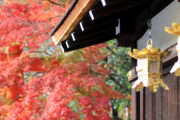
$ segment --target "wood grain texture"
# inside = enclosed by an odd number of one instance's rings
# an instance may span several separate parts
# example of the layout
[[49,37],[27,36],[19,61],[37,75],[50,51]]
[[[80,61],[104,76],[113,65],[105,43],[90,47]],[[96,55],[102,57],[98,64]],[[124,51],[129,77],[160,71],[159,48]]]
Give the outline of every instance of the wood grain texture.
[[132,89],[132,99],[133,97],[132,101],[132,105],[131,103],[132,109],[132,120],[137,120],[136,117],[137,112],[136,111],[137,106],[136,105],[136,90],[134,89]]
[[118,25],[117,21],[118,23],[118,19],[117,18],[115,19],[108,17],[110,18],[101,19],[93,21],[85,21],[83,20],[80,22],[81,30],[86,32],[87,31],[92,31],[97,29],[98,28],[104,28],[105,30],[104,26],[107,27],[117,26]]
[[180,118],[180,77],[178,77],[177,80],[177,118]]
[[92,20],[96,20],[111,16],[113,18],[115,16],[122,17],[129,16],[127,15],[133,13],[134,10],[137,10],[137,7],[142,7],[145,3],[146,5],[147,1],[141,0],[136,0],[134,1],[124,1],[123,3],[119,2],[121,3],[111,5],[103,8],[91,9],[89,13],[91,17]]
[[156,106],[158,106],[156,102],[156,97],[159,97],[155,95],[157,94],[155,93],[151,93],[152,95],[152,120],[156,120],[156,115],[157,109],[156,111]]
[[168,75],[167,79],[168,78],[167,82],[168,80],[168,85],[170,90],[168,92],[168,120],[175,120],[179,119],[177,117],[177,78],[175,77],[171,74],[172,75]]
[[[72,33],[73,35],[74,40],[80,40],[84,39],[84,41],[88,40],[91,36],[95,36],[94,37],[94,40],[96,36],[93,35],[96,35],[103,32],[104,31],[109,31],[109,33],[112,28],[115,29],[115,28],[118,24],[118,20],[114,20],[112,21],[111,21],[104,23],[101,24],[100,22],[99,25],[95,26],[91,25],[88,26],[94,27],[92,29],[88,29],[88,31],[86,31],[86,30],[82,32],[83,31],[78,32],[74,32]],[[84,28],[86,28],[85,26]]]
[[142,90],[141,88],[140,95],[140,120],[144,120],[145,118],[145,88],[143,88]]
[[[70,48],[76,47],[78,45],[84,45],[92,42],[95,43],[99,41],[100,40],[104,40],[102,39],[107,40],[109,40],[107,38],[111,39],[111,38],[115,37],[115,29],[113,28],[109,29],[105,29],[102,31],[96,32],[98,33],[90,34],[90,36],[82,36],[84,35],[80,36],[80,38],[79,39],[73,42],[69,43]],[[86,41],[87,38],[89,41]]]
[[146,87],[145,89],[145,120],[153,120],[152,117],[152,94]]
[[[180,116],[180,77],[175,77],[174,74],[170,74],[166,72],[166,73],[163,77],[164,81],[168,86],[170,90],[169,91],[165,90],[160,86],[157,93],[153,93],[148,90],[148,88],[145,88],[145,92],[144,96],[145,98],[144,103],[146,104],[143,104],[142,99],[142,92],[140,95],[140,101],[139,99],[140,105],[140,120],[179,120]],[[143,106],[145,110],[143,115],[142,116],[143,110],[142,112]],[[173,63],[170,63],[169,66],[172,66]],[[172,53],[172,56],[175,56],[175,54],[173,55]],[[167,68],[170,70],[168,66]],[[142,119],[143,117],[144,116],[144,119]],[[134,98],[135,97],[131,98],[134,99]],[[136,101],[137,102],[138,104],[138,101]],[[169,60],[171,60],[170,58]],[[137,98],[135,99],[137,100]],[[137,105],[136,107],[138,107]]]
[[162,107],[162,89],[163,88],[159,87],[157,92],[156,95],[156,99],[155,100],[156,104],[156,108],[155,119],[157,120],[161,120],[162,111],[161,113]]
[[67,39],[69,35],[74,29],[76,26],[88,11],[95,2],[97,0],[79,0],[76,5],[72,11],[68,16],[64,22],[54,34],[54,35],[51,36],[54,38],[54,42],[56,45],[60,42],[58,41],[63,41]]
[[[74,41],[74,43],[71,39],[71,41],[66,40],[61,42],[63,49],[64,47],[64,52],[68,52],[74,50],[75,50],[89,46],[104,42],[108,41],[109,40],[114,38],[115,36],[115,29],[113,29],[108,32],[103,33],[106,35],[99,35],[95,37],[93,38],[95,39],[89,38],[89,41],[83,40],[85,39]],[[65,43],[66,42],[68,41],[69,45],[69,47],[68,49]]]
[[165,90],[160,87],[157,93],[154,93],[150,92],[146,87],[145,94],[145,112],[144,117],[145,115],[145,120],[179,120],[180,116],[180,85],[179,78],[173,76],[175,75],[171,74],[168,74],[170,75],[166,75],[164,78],[165,83],[168,85],[170,90],[168,91]]
[[117,4],[125,1],[123,0],[101,0],[102,5],[105,6],[109,6],[113,4]]

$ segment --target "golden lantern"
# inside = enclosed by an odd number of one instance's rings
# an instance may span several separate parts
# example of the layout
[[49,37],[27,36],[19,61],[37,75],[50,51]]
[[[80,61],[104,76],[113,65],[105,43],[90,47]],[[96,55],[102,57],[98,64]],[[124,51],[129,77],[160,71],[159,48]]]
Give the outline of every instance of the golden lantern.
[[178,39],[176,48],[178,57],[178,61],[175,63],[170,72],[171,73],[175,73],[175,76],[180,76],[180,24],[174,23],[172,23],[172,28],[165,27],[165,31],[169,33],[170,34],[172,34],[178,36]]
[[[143,50],[133,49],[133,52],[128,52],[129,55],[134,58],[137,59],[137,66],[136,68],[138,79],[133,85],[132,88],[136,88],[136,91],[140,91],[140,89],[144,87],[148,87],[152,92],[156,92],[158,90],[158,86],[161,85],[164,89],[169,90],[168,86],[163,82],[162,75],[162,58],[163,58],[169,55],[170,53],[167,49],[162,51],[161,52],[159,48],[153,48],[152,42],[151,38],[147,43],[147,48],[141,49]],[[150,41],[150,45],[149,43]]]

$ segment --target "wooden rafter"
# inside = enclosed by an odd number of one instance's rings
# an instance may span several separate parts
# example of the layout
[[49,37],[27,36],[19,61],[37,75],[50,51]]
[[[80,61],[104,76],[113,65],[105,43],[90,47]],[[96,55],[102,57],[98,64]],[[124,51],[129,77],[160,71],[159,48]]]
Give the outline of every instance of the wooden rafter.
[[105,6],[112,5],[113,4],[117,4],[121,2],[124,2],[124,0],[101,0],[102,5]]
[[62,42],[62,46],[64,50],[64,52],[66,52],[82,48],[96,44],[107,41],[111,39],[115,38],[115,30],[116,29],[112,28],[108,30],[106,30],[96,35],[94,35],[88,38],[88,41],[85,41],[84,39],[72,42],[74,41],[70,40],[72,39],[68,40]]
[[116,23],[117,17],[116,19],[109,17],[106,19],[102,19],[94,21],[87,21],[87,22],[82,20],[80,23],[81,32],[82,31],[86,32],[84,31],[94,30],[92,29],[96,30],[100,27],[105,26],[107,27],[113,25],[111,26],[117,25],[117,21]]
[[143,4],[147,3],[147,1],[141,0],[135,0],[137,1],[125,2],[123,5],[122,2],[120,2],[117,4],[113,4],[109,6],[103,8],[91,9],[89,12],[89,14],[92,20],[102,19],[100,18],[111,16],[127,10],[133,8],[137,6],[143,5]]
[[93,5],[96,0],[77,0],[77,2],[75,6],[74,6],[72,11],[70,11],[70,12],[59,28],[51,34],[51,36],[53,40],[56,45],[61,41],[63,41],[67,39],[69,35],[74,29],[76,26],[88,11],[92,5]]

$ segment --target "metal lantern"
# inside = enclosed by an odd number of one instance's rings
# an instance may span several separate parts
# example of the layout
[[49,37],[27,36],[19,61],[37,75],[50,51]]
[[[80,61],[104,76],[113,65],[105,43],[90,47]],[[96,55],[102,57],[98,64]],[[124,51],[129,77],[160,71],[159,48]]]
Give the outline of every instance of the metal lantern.
[[178,39],[176,48],[178,57],[178,61],[175,63],[170,72],[171,73],[175,73],[175,76],[180,76],[180,24],[174,23],[172,23],[172,28],[165,27],[165,31],[171,34],[178,36]]
[[[152,44],[152,40],[150,38],[147,43],[147,48],[141,49],[143,50],[133,49],[133,52],[128,52],[129,55],[134,58],[137,59],[137,66],[136,68],[138,79],[133,85],[132,88],[136,88],[136,91],[140,91],[140,89],[144,87],[148,87],[152,92],[156,92],[158,90],[158,86],[161,85],[164,89],[169,90],[168,86],[163,82],[162,75],[162,58],[168,56],[170,53],[167,49],[162,51],[161,52],[159,48],[153,48]],[[149,43],[150,41],[150,45]]]

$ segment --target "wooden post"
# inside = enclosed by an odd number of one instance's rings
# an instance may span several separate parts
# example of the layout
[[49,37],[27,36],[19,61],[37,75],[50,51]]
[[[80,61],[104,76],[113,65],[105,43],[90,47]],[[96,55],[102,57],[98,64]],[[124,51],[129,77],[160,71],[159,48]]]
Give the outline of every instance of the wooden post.
[[145,88],[143,88],[142,90],[141,88],[140,95],[140,120],[145,120]]
[[132,89],[132,120],[137,120],[136,117],[136,90],[134,89]]

